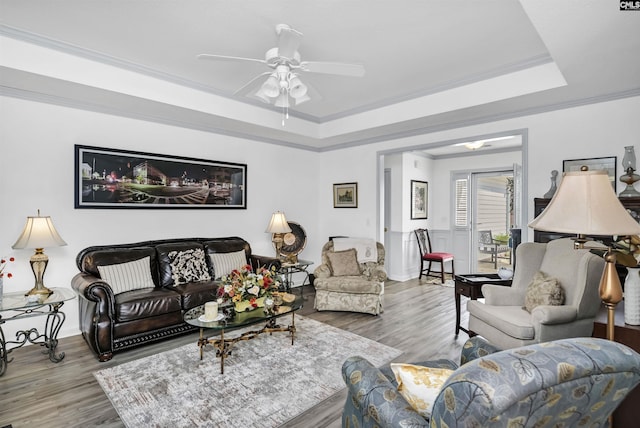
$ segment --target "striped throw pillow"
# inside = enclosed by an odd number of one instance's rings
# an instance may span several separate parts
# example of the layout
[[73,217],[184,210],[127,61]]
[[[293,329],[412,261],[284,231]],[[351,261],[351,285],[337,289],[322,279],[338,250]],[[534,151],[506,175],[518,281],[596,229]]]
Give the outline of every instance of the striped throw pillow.
[[129,262],[118,264],[103,266],[98,266],[98,270],[102,279],[110,285],[114,293],[117,294],[138,289],[151,288],[155,286],[151,275],[150,264],[150,257],[148,256],[141,259]]
[[231,273],[234,269],[238,269],[247,264],[246,255],[244,250],[240,250],[240,251],[228,253],[213,253],[209,255],[214,269],[215,278],[218,279]]

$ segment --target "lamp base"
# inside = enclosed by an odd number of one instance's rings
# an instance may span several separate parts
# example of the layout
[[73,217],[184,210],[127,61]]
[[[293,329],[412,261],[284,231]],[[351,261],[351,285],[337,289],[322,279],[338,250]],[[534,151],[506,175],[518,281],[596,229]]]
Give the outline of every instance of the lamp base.
[[607,321],[607,339],[614,341],[614,331],[615,327],[614,320],[615,307],[623,299],[623,293],[620,281],[615,267],[616,257],[609,247],[604,257],[605,263],[605,267],[601,279],[599,287],[599,294],[602,301],[606,307],[608,312]]
[[640,193],[635,189],[634,184],[635,182],[640,181],[640,175],[635,174],[633,168],[627,169],[627,174],[621,176],[619,180],[627,185],[623,191],[619,193],[618,197],[640,197]]
[[44,274],[49,260],[48,256],[44,253],[42,248],[35,248],[35,254],[30,257],[30,264],[35,277],[35,286],[25,294],[26,296],[33,295],[41,296],[42,295],[48,296],[54,292],[44,286],[43,279]]

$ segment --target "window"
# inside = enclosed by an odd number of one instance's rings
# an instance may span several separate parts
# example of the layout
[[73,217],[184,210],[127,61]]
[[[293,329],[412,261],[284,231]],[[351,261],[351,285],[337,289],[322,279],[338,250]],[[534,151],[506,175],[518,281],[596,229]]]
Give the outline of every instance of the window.
[[457,179],[455,182],[455,227],[468,227],[468,179]]

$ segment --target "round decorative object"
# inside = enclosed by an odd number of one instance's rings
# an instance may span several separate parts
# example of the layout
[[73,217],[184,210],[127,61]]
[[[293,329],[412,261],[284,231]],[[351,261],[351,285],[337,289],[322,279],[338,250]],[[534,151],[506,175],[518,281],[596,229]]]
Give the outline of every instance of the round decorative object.
[[299,224],[294,222],[288,221],[288,224],[291,229],[291,232],[285,234],[283,238],[283,244],[281,250],[281,255],[286,256],[295,256],[299,254],[305,248],[307,240],[306,234],[304,229]]
[[624,318],[626,324],[635,325],[640,325],[640,269],[627,267],[628,273],[625,280],[624,289]]
[[500,267],[498,270],[498,276],[503,280],[508,280],[512,278],[513,276],[513,270],[509,267]]

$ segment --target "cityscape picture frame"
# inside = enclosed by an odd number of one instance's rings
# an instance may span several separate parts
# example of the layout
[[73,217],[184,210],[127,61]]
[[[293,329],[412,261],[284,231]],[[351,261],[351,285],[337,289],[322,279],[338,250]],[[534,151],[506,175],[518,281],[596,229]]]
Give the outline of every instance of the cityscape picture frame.
[[160,209],[164,208],[177,209],[247,209],[247,164],[242,164],[160,154],[80,145],[75,145],[75,191],[74,200],[75,208],[121,208]]

